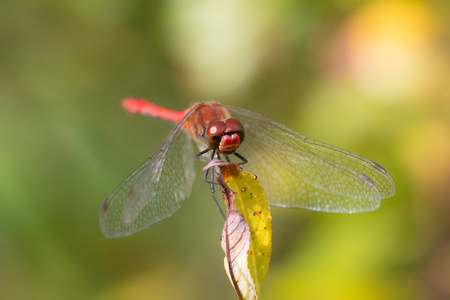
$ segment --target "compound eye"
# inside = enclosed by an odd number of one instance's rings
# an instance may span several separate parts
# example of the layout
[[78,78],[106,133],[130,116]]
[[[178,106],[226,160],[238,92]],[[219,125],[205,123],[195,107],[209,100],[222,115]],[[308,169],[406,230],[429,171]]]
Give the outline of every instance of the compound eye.
[[240,143],[242,143],[245,137],[245,133],[243,125],[237,120],[233,118],[229,118],[231,119],[226,120],[226,125],[227,127],[225,133],[231,132],[236,133],[239,135],[240,139]]
[[213,121],[215,122],[211,122],[207,129],[206,134],[205,141],[209,148],[214,150],[218,149],[221,139],[227,127],[226,123],[222,121]]

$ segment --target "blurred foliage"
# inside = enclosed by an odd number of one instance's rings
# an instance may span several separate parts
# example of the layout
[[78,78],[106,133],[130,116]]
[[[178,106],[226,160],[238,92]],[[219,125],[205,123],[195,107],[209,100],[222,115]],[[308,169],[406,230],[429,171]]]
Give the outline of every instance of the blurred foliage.
[[450,89],[449,2],[444,0],[354,1],[236,1],[131,1],[4,0],[0,5],[0,287],[3,299],[235,299],[224,270],[219,238],[223,222],[209,195],[209,189],[198,179],[191,197],[174,216],[142,233],[123,239],[109,240],[100,235],[98,215],[102,202],[118,183],[154,150],[173,125],[143,117],[131,118],[120,109],[119,102],[123,97],[138,96],[173,109],[185,109],[190,103],[212,99],[250,109],[287,124],[303,133],[375,160],[388,169],[397,183],[397,194],[374,212],[354,215],[335,215],[297,210],[273,209],[273,250],[270,270],[261,291],[263,299],[441,299],[450,297]]

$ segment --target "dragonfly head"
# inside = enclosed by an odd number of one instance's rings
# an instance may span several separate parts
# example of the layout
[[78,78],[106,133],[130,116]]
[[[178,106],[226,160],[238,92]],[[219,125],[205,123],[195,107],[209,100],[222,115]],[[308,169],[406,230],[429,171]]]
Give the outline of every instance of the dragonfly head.
[[233,154],[244,140],[245,134],[243,126],[238,120],[231,118],[224,121],[214,121],[210,123],[207,129],[206,134],[205,140],[209,148],[214,150],[218,150],[225,155]]

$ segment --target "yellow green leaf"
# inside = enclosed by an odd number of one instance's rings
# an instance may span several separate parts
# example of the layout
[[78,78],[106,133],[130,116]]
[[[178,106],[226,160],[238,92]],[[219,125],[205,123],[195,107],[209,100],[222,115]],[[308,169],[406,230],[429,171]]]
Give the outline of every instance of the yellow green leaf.
[[[219,167],[226,184],[234,193],[233,197],[229,197],[224,194],[224,198],[232,198],[231,203],[227,203],[229,214],[237,210],[239,214],[244,220],[250,232],[250,241],[246,256],[248,269],[256,290],[256,295],[259,295],[259,286],[263,281],[268,270],[271,252],[271,218],[270,209],[263,189],[260,185],[255,176],[245,172],[240,171],[237,165],[229,163]],[[227,222],[230,222],[227,217]]]

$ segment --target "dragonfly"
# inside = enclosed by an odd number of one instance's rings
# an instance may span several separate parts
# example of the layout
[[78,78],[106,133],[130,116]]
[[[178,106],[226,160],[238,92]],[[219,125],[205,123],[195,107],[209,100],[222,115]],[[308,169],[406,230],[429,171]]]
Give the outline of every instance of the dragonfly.
[[[142,99],[128,98],[121,102],[125,110],[131,113],[154,117],[177,123],[153,154],[124,179],[105,201],[100,211],[100,226],[104,235],[109,238],[129,236],[171,216],[180,208],[181,201],[190,196],[195,176],[195,158],[205,161],[209,161],[216,158],[230,161],[235,158],[245,171],[256,175],[266,193],[270,206],[296,208],[333,213],[355,213],[375,210],[380,206],[381,200],[392,197],[395,193],[395,184],[389,173],[378,163],[353,153],[311,138],[287,126],[254,112],[241,108],[215,103],[198,103],[183,111],[173,111]],[[205,171],[204,180],[213,185],[214,181],[211,170],[209,180]],[[194,151],[193,139],[201,152]]]

